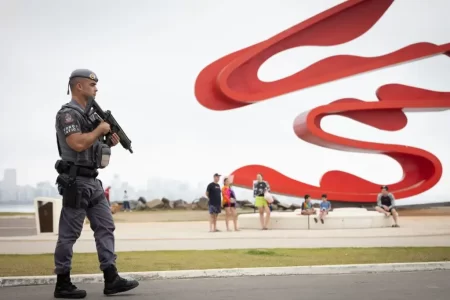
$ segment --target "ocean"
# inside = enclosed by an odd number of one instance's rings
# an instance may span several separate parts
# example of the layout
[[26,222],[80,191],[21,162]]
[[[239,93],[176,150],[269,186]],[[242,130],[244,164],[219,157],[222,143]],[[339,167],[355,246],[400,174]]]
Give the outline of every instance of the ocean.
[[27,205],[0,205],[0,212],[8,212],[27,213],[33,213],[35,209],[34,208],[33,204],[29,204]]

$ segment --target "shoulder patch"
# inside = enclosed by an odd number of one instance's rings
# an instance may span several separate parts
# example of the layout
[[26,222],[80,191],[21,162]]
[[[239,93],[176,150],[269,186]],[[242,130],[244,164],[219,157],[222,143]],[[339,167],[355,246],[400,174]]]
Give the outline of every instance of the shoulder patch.
[[69,124],[74,122],[72,115],[69,113],[65,113],[64,118],[64,122],[67,124]]

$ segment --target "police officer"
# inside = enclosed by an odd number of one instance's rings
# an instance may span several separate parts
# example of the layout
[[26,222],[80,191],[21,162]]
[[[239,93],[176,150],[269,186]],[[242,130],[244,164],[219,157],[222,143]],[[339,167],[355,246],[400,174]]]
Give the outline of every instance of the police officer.
[[[98,174],[97,168],[105,168],[109,164],[110,147],[119,144],[119,137],[115,134],[110,135],[110,125],[104,121],[96,125],[89,116],[90,112],[86,109],[89,99],[96,96],[98,79],[95,73],[86,69],[78,69],[73,71],[69,79],[69,85],[73,98],[56,113],[56,132],[58,148],[60,157],[55,166],[59,174],[57,181],[59,191],[63,198],[63,206],[59,222],[59,230],[58,239],[54,255],[55,271],[57,275],[57,281],[54,293],[54,298],[65,298],[70,299],[86,297],[86,291],[79,289],[71,283],[70,273],[74,244],[80,235],[86,215],[94,234],[100,267],[104,274],[104,294],[109,295],[130,290],[140,285],[137,281],[125,279],[119,276],[115,265],[116,257],[114,247],[115,240],[114,233],[115,227],[110,209],[100,180],[96,178]],[[105,136],[108,136],[109,142],[105,143]]]

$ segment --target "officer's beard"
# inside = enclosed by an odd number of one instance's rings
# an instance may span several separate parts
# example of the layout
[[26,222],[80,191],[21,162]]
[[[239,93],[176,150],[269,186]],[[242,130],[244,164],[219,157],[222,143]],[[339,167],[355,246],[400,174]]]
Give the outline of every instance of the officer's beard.
[[92,94],[84,93],[82,90],[82,99],[85,104],[88,105],[91,100],[91,99],[95,100],[95,95],[90,95]]

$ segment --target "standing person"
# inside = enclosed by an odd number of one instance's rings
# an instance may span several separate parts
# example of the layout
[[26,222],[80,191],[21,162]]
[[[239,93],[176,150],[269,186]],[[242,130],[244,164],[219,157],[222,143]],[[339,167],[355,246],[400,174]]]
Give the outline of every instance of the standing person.
[[[331,209],[331,203],[327,200],[327,196],[326,194],[322,194],[322,201],[320,204],[319,218],[320,218],[322,224],[324,224],[324,220],[326,216]],[[318,220],[317,217],[316,219],[315,217],[314,220],[317,224]]]
[[[263,180],[262,174],[258,173],[257,176],[257,180],[253,188],[253,194],[255,198],[255,207],[257,207],[259,211],[260,217],[260,221],[262,230],[268,230],[268,225],[270,220],[270,216],[271,212],[267,201],[264,197],[265,191],[270,192],[270,187],[268,182]],[[266,214],[266,218],[264,218],[264,211]]]
[[238,231],[237,224],[236,202],[234,191],[232,190],[227,177],[225,177],[224,180],[224,186],[222,187],[222,191],[223,207],[225,210],[226,215],[225,219],[226,227],[227,231],[231,231],[229,228],[229,221],[230,217],[232,218],[235,232],[236,231]]
[[378,194],[377,199],[377,205],[375,208],[377,212],[383,213],[388,217],[392,214],[395,223],[391,226],[394,227],[400,227],[398,224],[398,215],[396,209],[395,203],[395,199],[392,193],[389,192],[388,186],[382,186],[381,189],[381,193]]
[[221,211],[221,189],[218,183],[221,175],[216,172],[213,177],[213,181],[207,187],[206,192],[206,196],[209,200],[208,203],[210,218],[210,232],[218,232],[217,225],[217,218]]
[[109,185],[105,190],[105,197],[108,202],[108,204],[113,215],[114,213],[115,215],[115,210],[114,212],[112,205],[111,207],[110,198],[110,191],[111,187]]
[[124,192],[123,201],[123,205],[125,213],[126,211],[131,212],[131,209],[130,204],[128,200],[128,197],[126,189]]
[[105,190],[105,195],[107,202],[108,200],[108,204],[110,207],[110,191],[111,187],[109,185]]
[[[88,100],[96,96],[98,78],[92,71],[84,69],[74,70],[69,79],[69,86],[72,93],[72,99],[57,112],[55,124],[58,150],[61,159],[57,161],[55,167],[59,174],[57,180],[59,193],[63,196],[63,205],[60,216],[58,238],[54,255],[55,271],[57,278],[54,294],[54,298],[65,298],[69,299],[86,297],[86,291],[78,289],[71,281],[70,275],[74,244],[80,235],[86,215],[94,234],[100,266],[103,272],[105,283],[103,292],[107,295],[128,291],[138,286],[138,282],[134,280],[129,281],[119,276],[116,267],[116,256],[114,248],[115,239],[114,234],[115,227],[112,216],[101,182],[97,179],[98,173],[97,169],[106,167],[109,163],[110,147],[102,142],[102,138],[110,132],[110,125],[102,121],[95,129],[86,111]],[[119,144],[119,137],[114,133],[110,138],[111,146]]]

